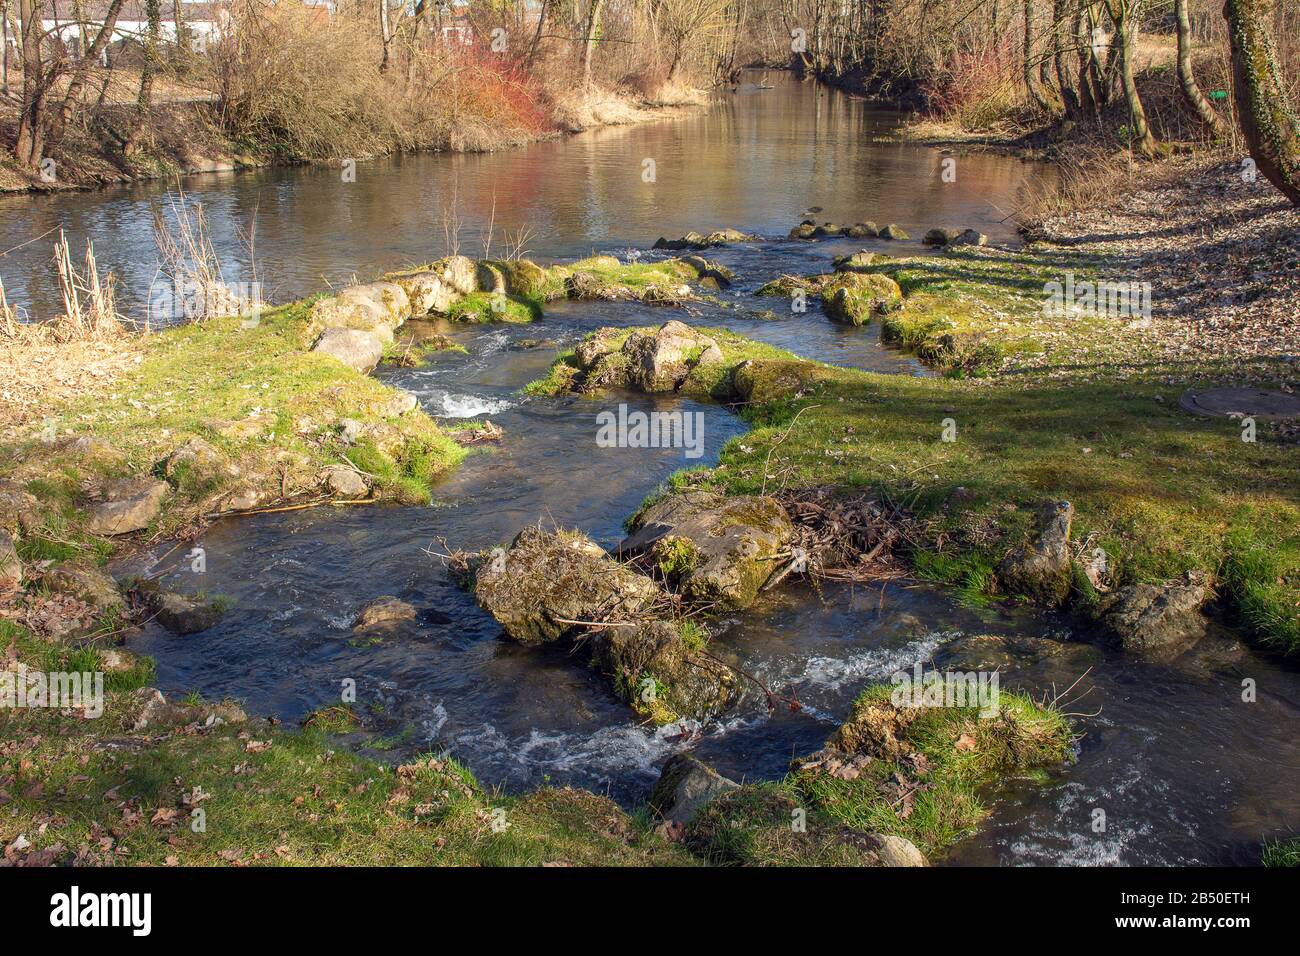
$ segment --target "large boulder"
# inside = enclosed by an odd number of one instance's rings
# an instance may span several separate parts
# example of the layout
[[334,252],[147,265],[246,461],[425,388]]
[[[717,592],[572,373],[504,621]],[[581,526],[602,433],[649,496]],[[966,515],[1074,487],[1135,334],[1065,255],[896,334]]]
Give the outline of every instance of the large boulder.
[[106,535],[120,535],[145,529],[157,516],[170,487],[165,482],[148,478],[123,478],[107,481],[102,492],[102,500],[89,505],[86,528],[91,534]]
[[1049,606],[1059,606],[1068,597],[1072,582],[1071,558],[1069,549],[1070,533],[1074,510],[1069,501],[1050,501],[1041,506],[1038,517],[1038,528],[1035,540],[1009,553],[999,566],[998,575],[1004,590],[1012,594],[1025,596],[1038,603]]
[[433,272],[455,293],[463,295],[479,291],[477,263],[465,256],[452,255],[431,264],[429,271]]
[[721,362],[724,358],[715,340],[676,320],[666,323],[652,335],[634,333],[627,337],[621,351],[627,358],[628,384],[646,392],[672,391],[679,387],[693,367]]
[[804,221],[790,230],[788,237],[790,239],[812,239],[816,238],[816,224],[811,221]]
[[164,627],[178,635],[188,635],[198,633],[215,626],[220,620],[224,612],[220,602],[199,597],[192,597],[179,593],[150,588],[142,591],[146,603],[155,620]]
[[532,526],[519,533],[507,550],[499,549],[483,554],[474,574],[474,595],[480,606],[492,614],[511,638],[529,644],[552,642],[573,631],[577,622],[641,622],[661,592],[653,581],[613,560],[603,549],[583,533],[566,531],[548,532]]
[[163,464],[164,475],[179,489],[189,493],[202,493],[213,489],[239,476],[239,469],[209,442],[199,438],[191,438],[172,452]]
[[880,229],[878,236],[880,238],[890,240],[903,241],[907,240],[911,237],[900,227],[896,223],[891,223]]
[[339,302],[373,318],[376,325],[394,329],[411,316],[411,304],[407,294],[400,284],[389,281],[380,281],[345,288],[338,293],[337,298]]
[[1130,652],[1146,657],[1161,658],[1175,655],[1187,649],[1205,634],[1208,622],[1200,610],[1210,594],[1205,582],[1200,575],[1190,575],[1186,580],[1154,584],[1140,584],[1127,586],[1104,598],[1097,628],[1103,639]]
[[116,581],[106,572],[85,560],[64,561],[44,573],[42,583],[50,593],[70,596],[102,612],[121,606],[124,602]]
[[355,329],[337,328],[328,328],[322,333],[312,350],[332,357],[359,372],[366,374],[373,370],[382,358],[384,345],[383,340],[373,332]]
[[830,281],[823,285],[822,294],[823,308],[828,317],[835,321],[861,326],[868,323],[873,316],[886,314],[900,306],[903,298],[901,289],[895,280],[885,275],[849,271],[839,273]]
[[922,237],[922,244],[929,246],[944,246],[952,242],[962,235],[962,230],[944,227],[931,229]]
[[392,341],[395,329],[411,316],[411,303],[408,295],[400,284],[390,281],[381,281],[344,288],[337,295],[319,300],[312,306],[311,317],[315,329],[351,329],[369,332],[385,343]]
[[390,626],[415,621],[417,617],[416,609],[412,605],[393,596],[385,595],[375,599],[362,608],[352,623],[353,630],[364,630],[384,626]]
[[631,555],[648,554],[687,599],[715,604],[724,609],[741,609],[753,603],[761,589],[781,562],[780,556],[793,537],[793,527],[783,507],[774,498],[754,496],[727,497],[713,492],[695,491],[664,497],[635,516],[632,533],[620,544],[619,552]]
[[649,798],[649,809],[663,819],[677,824],[688,825],[708,803],[724,793],[738,788],[739,784],[718,774],[715,770],[689,754],[679,753],[670,758],[665,764]]
[[415,316],[422,316],[434,313],[445,313],[460,295],[434,271],[428,270],[390,276],[391,280],[399,285],[407,295],[410,303],[410,315]]
[[953,246],[968,245],[982,246],[987,245],[988,237],[974,229],[965,229],[957,237],[948,243]]

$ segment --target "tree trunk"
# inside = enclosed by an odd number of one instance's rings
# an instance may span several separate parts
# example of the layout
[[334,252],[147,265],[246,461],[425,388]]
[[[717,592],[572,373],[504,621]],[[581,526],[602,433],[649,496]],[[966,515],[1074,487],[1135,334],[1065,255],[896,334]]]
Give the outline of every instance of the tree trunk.
[[1051,112],[1051,105],[1041,93],[1035,83],[1034,72],[1032,35],[1033,19],[1033,0],[1023,0],[1024,30],[1023,57],[1023,78],[1027,91],[1038,107],[1045,112]]
[[40,44],[40,0],[19,0],[19,14],[21,22],[21,51],[23,71],[22,102],[14,153],[16,161],[24,167],[35,169],[44,156],[45,102],[51,80],[45,73]]
[[547,19],[548,9],[550,0],[543,0],[538,16],[537,26],[532,40],[527,58],[527,63],[531,65],[534,61],[537,55]]
[[1156,154],[1156,142],[1150,128],[1136,84],[1134,69],[1135,38],[1132,26],[1135,8],[1129,5],[1127,0],[1106,0],[1116,31],[1115,40],[1119,45],[1120,72],[1126,104],[1129,111],[1132,128],[1131,142],[1140,155],[1150,158]]
[[86,50],[83,58],[73,72],[59,109],[52,119],[45,137],[47,147],[56,148],[60,145],[68,122],[72,116],[91,69],[112,38],[117,19],[124,0],[112,0],[103,23],[92,44]]
[[1052,36],[1053,42],[1053,61],[1058,87],[1067,116],[1071,118],[1077,117],[1079,113],[1079,96],[1071,83],[1064,51],[1064,31],[1066,19],[1066,0],[1053,0],[1053,22]]
[[1229,27],[1233,72],[1234,97],[1241,129],[1256,167],[1296,206],[1300,206],[1300,124],[1282,78],[1272,27],[1275,0],[1226,0],[1224,11]]
[[1228,132],[1226,124],[1216,112],[1197,84],[1193,70],[1191,46],[1192,42],[1188,4],[1188,0],[1175,0],[1175,12],[1177,24],[1177,73],[1180,86],[1185,97],[1200,119],[1209,127],[1215,138],[1224,138]]
[[145,6],[148,23],[148,33],[145,43],[143,63],[135,113],[131,126],[123,143],[123,153],[127,158],[134,156],[138,150],[138,141],[146,123],[152,107],[152,95],[155,77],[160,59],[161,0],[145,0]]
[[188,31],[184,24],[181,0],[173,0],[173,11],[175,35],[174,62],[180,62],[188,48]]
[[591,0],[586,26],[585,41],[582,56],[582,68],[585,88],[591,88],[592,63],[604,0]]
[[0,95],[8,97],[10,93],[9,74],[9,39],[8,0],[0,0]]
[[1080,110],[1084,115],[1095,116],[1099,111],[1097,104],[1091,66],[1092,61],[1091,36],[1084,18],[1085,2],[1079,2],[1075,10],[1072,32],[1077,48],[1078,90],[1080,101]]
[[390,53],[391,35],[389,17],[388,0],[379,0],[379,10],[382,50],[382,56],[379,70],[381,74],[387,71]]

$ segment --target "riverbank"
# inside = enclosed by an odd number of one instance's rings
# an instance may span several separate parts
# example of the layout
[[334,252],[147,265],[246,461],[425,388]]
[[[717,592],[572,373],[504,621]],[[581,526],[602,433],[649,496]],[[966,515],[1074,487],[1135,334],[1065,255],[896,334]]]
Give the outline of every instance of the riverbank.
[[[88,131],[73,129],[56,158],[51,177],[17,167],[8,155],[17,119],[14,103],[0,98],[0,146],[6,157],[0,160],[0,194],[88,190],[115,185],[278,166],[311,165],[339,166],[384,155],[430,152],[477,153],[510,149],[595,129],[665,120],[708,105],[708,92],[683,85],[664,86],[652,96],[597,89],[588,94],[572,93],[557,97],[545,122],[513,127],[473,122],[441,132],[431,139],[410,141],[379,152],[368,150],[346,157],[303,152],[289,143],[232,136],[222,130],[214,103],[203,100],[157,104],[149,111],[141,138],[143,144],[128,160],[115,145]],[[131,112],[122,106],[119,121],[125,125]]]

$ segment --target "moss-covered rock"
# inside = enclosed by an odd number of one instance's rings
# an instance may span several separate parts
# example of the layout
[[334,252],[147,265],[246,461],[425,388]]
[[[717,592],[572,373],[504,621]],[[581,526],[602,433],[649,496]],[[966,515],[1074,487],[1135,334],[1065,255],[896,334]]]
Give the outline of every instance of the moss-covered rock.
[[820,277],[805,277],[790,275],[784,275],[769,281],[756,290],[755,295],[765,297],[769,296],[792,297],[796,292],[801,291],[811,294],[820,292]]
[[436,261],[429,266],[429,271],[433,272],[455,293],[463,295],[479,291],[477,263],[468,257],[460,255],[452,255]]
[[700,333],[680,322],[674,320],[664,324],[652,336],[636,332],[627,337],[621,350],[627,358],[629,385],[645,392],[672,391],[678,387],[694,367],[722,362],[722,354],[715,340]]
[[792,539],[793,527],[781,504],[771,497],[750,496],[728,497],[710,492],[696,491],[671,495],[649,505],[635,516],[631,524],[632,532],[620,545],[620,554],[643,554],[666,537],[690,542],[695,548],[694,560],[677,574],[677,591],[689,600],[716,604],[723,608],[743,608],[751,604],[781,561],[779,556]]
[[896,223],[891,223],[880,229],[878,234],[879,238],[898,241],[908,240],[911,237],[900,227]]
[[578,622],[643,622],[660,592],[653,580],[619,564],[585,534],[573,531],[548,532],[532,526],[519,533],[508,549],[498,549],[481,555],[474,572],[474,595],[479,604],[500,623],[508,636],[523,643],[550,643],[575,630]]
[[633,626],[615,626],[602,629],[591,638],[592,664],[611,677],[616,692],[642,716],[661,726],[683,718],[704,719],[722,711],[734,695],[735,677],[729,666],[695,648],[679,622],[655,619]]
[[862,250],[851,254],[834,258],[832,264],[835,272],[844,272],[867,271],[870,266],[884,261],[888,261],[889,257],[866,250]]
[[665,764],[648,800],[648,808],[660,818],[681,825],[689,824],[702,809],[715,798],[739,786],[736,782],[722,776],[712,768],[687,753],[679,753],[670,758]]
[[693,370],[721,362],[723,357],[717,341],[673,319],[653,332],[631,331],[606,328],[589,335],[574,351],[574,361],[583,375],[581,388],[588,391],[600,388],[617,387],[632,388],[647,392],[672,391],[679,388]]
[[871,221],[867,221],[857,223],[849,227],[845,231],[845,235],[851,238],[875,238],[878,234],[879,230],[877,224]]
[[852,272],[839,273],[822,287],[823,308],[827,315],[835,321],[856,325],[866,325],[873,316],[883,315],[899,307],[902,302],[902,293],[897,283],[887,276]]
[[1073,579],[1069,545],[1074,509],[1069,501],[1048,501],[1039,508],[1037,535],[1034,540],[1010,552],[998,567],[998,576],[1003,589],[1012,595],[1022,595],[1040,604],[1055,606],[1062,604],[1069,595]]
[[370,332],[387,344],[393,340],[394,330],[411,316],[411,303],[408,295],[400,284],[389,280],[346,287],[336,295],[321,298],[311,306],[310,315],[311,327],[317,332],[328,329],[351,329]]
[[1207,621],[1201,610],[1210,593],[1202,576],[1194,575],[1185,580],[1154,584],[1144,583],[1127,586],[1101,600],[1098,630],[1103,639],[1139,656],[1160,659],[1174,656],[1188,648],[1206,633]]
[[431,269],[404,273],[394,273],[385,277],[389,280],[398,284],[407,294],[410,304],[410,314],[415,317],[445,313],[460,293],[444,280],[440,273]]

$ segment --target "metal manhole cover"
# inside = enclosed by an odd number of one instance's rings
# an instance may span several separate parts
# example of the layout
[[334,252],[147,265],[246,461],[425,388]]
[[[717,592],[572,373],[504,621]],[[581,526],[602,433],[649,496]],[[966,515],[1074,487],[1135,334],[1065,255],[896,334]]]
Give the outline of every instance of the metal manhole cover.
[[1281,420],[1291,418],[1300,418],[1300,396],[1269,389],[1223,387],[1188,391],[1179,398],[1180,407],[1192,413],[1207,416],[1246,416],[1263,420]]

